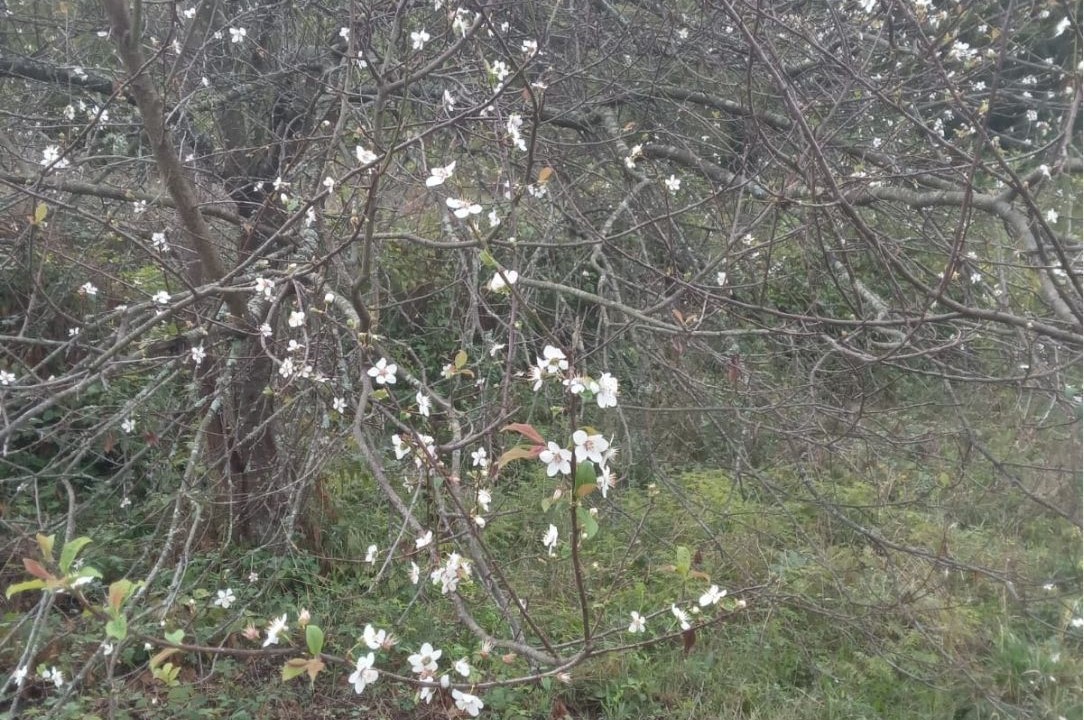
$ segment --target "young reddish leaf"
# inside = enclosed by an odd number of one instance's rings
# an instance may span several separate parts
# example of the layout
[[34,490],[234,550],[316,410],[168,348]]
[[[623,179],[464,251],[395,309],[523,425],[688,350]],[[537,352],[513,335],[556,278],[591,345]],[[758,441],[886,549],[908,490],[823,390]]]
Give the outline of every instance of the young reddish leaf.
[[540,453],[545,447],[541,445],[531,447],[523,446],[516,446],[506,451],[500,457],[497,462],[497,467],[502,468],[508,463],[515,460],[524,459],[536,459]]
[[23,563],[26,570],[33,576],[42,580],[51,580],[55,579],[53,575],[46,570],[39,562],[29,558],[24,558]]
[[514,423],[508,425],[501,429],[502,432],[516,432],[520,434],[539,445],[545,446],[546,442],[539,432],[531,425],[526,423]]
[[325,663],[318,658],[310,658],[306,664],[306,670],[308,673],[311,682],[314,682],[318,673],[325,668]]
[[572,717],[563,701],[559,698],[555,698],[551,707],[550,720],[566,720]]
[[133,584],[130,580],[122,579],[110,584],[108,592],[108,603],[110,608],[115,612],[119,611],[124,600],[128,595],[132,588]]
[[589,495],[597,489],[597,485],[593,483],[584,483],[576,487],[575,494],[576,497],[581,499]]
[[691,628],[682,632],[683,643],[683,653],[687,656],[692,649],[696,641],[696,634],[695,629]]

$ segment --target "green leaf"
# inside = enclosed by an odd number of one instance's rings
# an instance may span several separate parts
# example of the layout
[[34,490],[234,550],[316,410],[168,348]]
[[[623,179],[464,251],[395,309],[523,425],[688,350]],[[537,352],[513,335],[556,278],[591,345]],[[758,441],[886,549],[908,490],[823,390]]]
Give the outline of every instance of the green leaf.
[[584,497],[596,488],[596,471],[593,463],[589,461],[577,463],[575,474],[575,495],[578,499]]
[[83,584],[82,580],[92,578],[99,579],[103,578],[101,572],[92,567],[84,567],[74,574],[63,579],[62,585],[71,589]]
[[55,535],[46,536],[39,533],[36,536],[36,540],[43,557],[47,560],[53,560],[53,549],[55,541]]
[[92,542],[91,538],[83,536],[76,538],[65,544],[60,556],[59,566],[63,574],[67,574],[78,553],[88,544]]
[[107,622],[105,628],[107,636],[122,641],[126,639],[127,635],[127,624],[125,614],[118,614]]
[[41,225],[44,221],[47,215],[48,207],[44,202],[39,202],[35,209],[33,221],[32,225]]
[[460,349],[456,354],[453,361],[453,365],[456,370],[461,370],[467,363],[469,358],[467,354],[464,350]]
[[175,666],[171,663],[167,663],[157,668],[152,668],[152,675],[158,680],[171,687],[178,684],[177,678],[181,669],[180,666]]
[[480,262],[486,267],[490,269],[495,269],[498,265],[498,264],[494,257],[486,250],[482,250],[480,254]]
[[592,539],[598,532],[599,526],[594,516],[588,510],[581,506],[577,507],[577,515],[584,533],[586,541]]
[[173,631],[164,633],[164,636],[167,641],[174,644],[180,644],[183,640],[185,634],[183,630],[179,628]]
[[318,626],[309,624],[305,630],[307,647],[313,656],[318,656],[322,651],[324,640],[324,633]]
[[691,564],[692,560],[689,548],[685,546],[678,546],[676,549],[676,554],[675,571],[683,578],[687,578],[691,569]]
[[6,589],[6,597],[9,599],[16,594],[27,591],[42,589],[46,587],[45,580],[35,579],[13,584]]
[[307,659],[303,658],[295,658],[289,660],[283,665],[282,676],[283,681],[289,681],[305,673],[307,669]]

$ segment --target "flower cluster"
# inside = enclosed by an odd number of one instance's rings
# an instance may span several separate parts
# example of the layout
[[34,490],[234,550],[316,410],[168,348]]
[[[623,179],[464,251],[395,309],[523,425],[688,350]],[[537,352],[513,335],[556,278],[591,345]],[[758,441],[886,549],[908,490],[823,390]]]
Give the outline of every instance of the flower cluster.
[[527,146],[525,141],[522,135],[521,130],[523,123],[523,117],[519,114],[510,114],[506,124],[506,128],[512,140],[514,146],[521,151],[526,152]]
[[469,580],[471,575],[471,564],[469,560],[453,552],[448,557],[445,564],[430,574],[432,583],[441,585],[442,595],[457,591],[459,582],[463,580]]
[[617,399],[619,392],[619,381],[608,372],[604,372],[596,379],[586,375],[576,375],[566,376],[570,366],[564,352],[555,346],[547,345],[527,375],[533,384],[532,388],[536,393],[548,378],[559,377],[567,390],[573,394],[594,398],[599,408],[605,409],[617,406]]
[[418,433],[412,438],[405,438],[397,434],[393,434],[392,439],[393,449],[398,460],[402,460],[409,455],[412,455],[416,466],[420,468],[425,464],[436,458],[435,439],[429,435]]

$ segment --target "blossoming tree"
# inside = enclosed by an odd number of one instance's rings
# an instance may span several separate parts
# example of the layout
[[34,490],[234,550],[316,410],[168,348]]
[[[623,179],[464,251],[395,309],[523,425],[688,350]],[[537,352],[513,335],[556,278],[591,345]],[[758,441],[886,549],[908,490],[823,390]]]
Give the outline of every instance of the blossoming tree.
[[[31,676],[70,697],[99,664],[116,671],[116,646],[148,644],[155,679],[177,683],[185,654],[278,657],[284,680],[342,669],[355,695],[392,683],[414,688],[417,700],[478,717],[490,688],[566,677],[589,658],[681,638],[689,649],[698,629],[738,618],[766,576],[723,590],[682,546],[664,571],[678,579],[671,605],[614,608],[598,601],[586,556],[612,494],[647,485],[667,460],[711,461],[754,483],[769,448],[784,448],[814,473],[842,440],[920,446],[929,439],[866,413],[896,379],[943,383],[947,397],[982,386],[1024,387],[1069,417],[1079,405],[1081,326],[1079,17],[1066,5],[1026,15],[994,3],[850,2],[838,8],[781,3],[460,3],[332,3],[128,2],[38,4],[9,0],[0,49],[0,98],[28,114],[0,118],[0,268],[0,437],[4,507],[26,569],[7,592],[34,601],[1,693],[15,713]],[[478,644],[472,657],[443,655],[439,638],[403,649],[390,628],[367,627],[357,642],[303,614],[278,613],[204,637],[185,637],[178,596],[201,553],[256,547],[283,554],[320,539],[326,480],[346,464],[360,467],[399,526],[357,560],[373,568],[373,592],[392,575],[447,604]],[[565,563],[580,619],[576,638],[553,638],[490,547],[505,482],[546,483],[546,515],[522,526],[523,544],[543,562]],[[155,528],[136,567],[110,570],[79,562],[107,507]],[[36,663],[61,597],[72,596],[103,629],[99,645],[70,667]],[[807,502],[883,549],[949,568],[1013,579],[964,559],[893,542],[807,482]],[[1016,480],[960,413],[956,427],[1028,504],[1079,528],[1073,482],[1050,494]],[[204,611],[229,614],[240,589],[223,582]],[[492,652],[516,671],[495,672]]]

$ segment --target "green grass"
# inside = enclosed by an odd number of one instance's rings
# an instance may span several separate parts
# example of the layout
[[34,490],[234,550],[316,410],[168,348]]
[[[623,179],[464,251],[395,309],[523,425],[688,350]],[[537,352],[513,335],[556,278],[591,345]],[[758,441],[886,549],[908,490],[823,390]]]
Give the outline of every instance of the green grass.
[[[932,457],[870,457],[844,447],[832,464],[798,467],[782,459],[737,483],[725,472],[714,468],[672,469],[634,487],[619,487],[604,501],[596,492],[585,501],[598,509],[599,533],[582,545],[592,624],[603,648],[646,637],[625,633],[630,610],[651,614],[648,637],[676,630],[670,603],[691,607],[710,580],[749,605],[698,634],[687,653],[677,640],[627,653],[603,654],[574,669],[569,685],[550,679],[535,685],[488,690],[486,707],[501,718],[545,718],[558,698],[578,718],[716,718],[789,720],[941,718],[979,719],[1080,717],[1081,631],[1070,623],[1080,615],[1080,533],[1072,524],[1025,506],[996,473],[951,447]],[[443,667],[464,656],[486,677],[515,677],[530,671],[523,660],[481,655],[477,640],[459,624],[449,605],[423,578],[421,593],[405,576],[414,538],[403,535],[394,561],[375,585],[378,569],[400,526],[367,475],[344,471],[324,481],[326,512],[315,511],[309,547],[276,554],[204,555],[189,567],[188,582],[166,624],[205,641],[238,634],[248,622],[306,609],[329,636],[328,651],[353,657],[365,623],[396,630],[401,645],[385,658],[392,669],[424,641],[444,649]],[[145,650],[130,643],[120,661],[121,717],[247,718],[308,717],[436,718],[431,707],[416,708],[411,690],[388,682],[356,699],[339,669],[323,674],[312,689],[305,680],[279,683],[280,661],[183,657],[182,685],[170,689],[147,679]],[[554,643],[575,641],[583,631],[568,550],[569,508],[552,502],[554,482],[526,465],[498,483],[485,535],[496,560]],[[131,530],[114,523],[92,550],[107,567],[124,567],[135,555]],[[67,621],[57,657],[85,658],[101,640],[93,623]],[[90,683],[80,699],[58,717],[92,717],[108,705],[108,688]],[[504,636],[502,621],[476,583],[462,588],[481,625]],[[233,587],[243,611],[207,610],[217,588]],[[546,558],[540,538],[551,521],[561,529],[559,557]],[[682,545],[695,555],[694,575],[684,582],[672,569]],[[1037,481],[1025,468],[1048,448],[1024,447],[1016,456],[1024,482]],[[26,708],[25,717],[39,717],[49,706],[49,696]],[[382,549],[376,566],[362,561],[370,543]],[[0,629],[11,627],[19,615],[9,611]],[[875,541],[854,526],[876,529]]]

